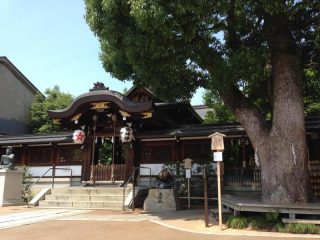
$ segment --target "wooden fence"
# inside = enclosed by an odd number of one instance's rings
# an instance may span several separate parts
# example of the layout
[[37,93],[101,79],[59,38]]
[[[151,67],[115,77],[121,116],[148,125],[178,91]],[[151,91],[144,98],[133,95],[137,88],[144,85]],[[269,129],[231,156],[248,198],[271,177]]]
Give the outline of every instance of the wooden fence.
[[224,183],[225,186],[244,187],[261,187],[261,174],[260,169],[246,168],[225,168]]
[[317,199],[320,199],[320,161],[309,161],[309,169],[310,183],[314,194]]
[[[112,165],[94,165],[93,168],[93,170],[95,181],[108,181],[112,180],[111,177],[112,169]],[[117,181],[121,181],[125,180],[126,169],[126,165],[124,164],[114,164],[114,180]]]

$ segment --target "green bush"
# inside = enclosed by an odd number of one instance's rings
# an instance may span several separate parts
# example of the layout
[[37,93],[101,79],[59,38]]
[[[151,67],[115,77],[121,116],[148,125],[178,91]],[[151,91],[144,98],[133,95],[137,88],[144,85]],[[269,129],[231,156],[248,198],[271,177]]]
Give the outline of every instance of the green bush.
[[312,224],[290,223],[291,224],[284,225],[281,220],[279,213],[265,213],[267,214],[253,216],[249,217],[243,217],[238,216],[236,217],[230,216],[226,223],[229,228],[242,229],[247,228],[249,225],[252,229],[259,230],[270,230],[284,233],[303,234],[320,234],[320,226]]
[[251,228],[256,230],[269,228],[270,226],[270,225],[264,217],[261,216],[257,216],[259,217],[251,218],[250,217],[249,224],[251,227]]
[[227,225],[232,228],[243,228],[248,226],[256,230],[275,230],[282,226],[282,222],[280,216],[281,215],[277,212],[273,213],[269,213],[261,214],[249,217],[232,217],[227,221]]
[[247,218],[243,217],[233,217],[233,216],[229,218],[226,223],[229,228],[242,229],[247,228],[249,224],[249,222]]
[[264,217],[266,221],[269,225],[274,225],[278,223],[281,223],[282,222],[281,219],[279,212],[275,212],[271,213],[266,213],[265,212]]
[[16,168],[23,171],[22,186],[21,198],[22,198],[24,202],[27,202],[28,196],[29,193],[29,198],[32,199],[34,195],[34,194],[28,192],[28,190],[31,185],[30,179],[33,177],[31,173],[30,172],[28,167],[24,165],[22,165]]
[[307,224],[295,223],[291,223],[286,225],[283,227],[278,228],[279,232],[286,233],[303,234],[320,234],[320,227],[317,226],[313,224]]

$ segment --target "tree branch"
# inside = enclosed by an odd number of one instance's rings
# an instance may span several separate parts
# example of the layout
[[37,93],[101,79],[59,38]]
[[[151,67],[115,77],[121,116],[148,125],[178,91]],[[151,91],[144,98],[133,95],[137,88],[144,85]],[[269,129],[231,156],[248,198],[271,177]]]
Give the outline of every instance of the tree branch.
[[226,21],[227,23],[227,27],[226,29],[228,33],[228,37],[229,36],[226,43],[232,50],[236,50],[239,46],[240,41],[239,36],[238,36],[234,27],[236,24],[234,23],[235,19],[235,6],[236,0],[231,0],[229,6],[229,8],[227,12],[227,17]]
[[246,131],[252,142],[255,147],[261,142],[268,137],[269,132],[270,128],[267,122],[263,117],[259,110],[252,104],[251,105],[248,98],[244,96],[244,94],[237,88],[234,85],[232,88],[220,90],[219,93],[225,104],[233,111],[236,116],[238,121],[239,121]]

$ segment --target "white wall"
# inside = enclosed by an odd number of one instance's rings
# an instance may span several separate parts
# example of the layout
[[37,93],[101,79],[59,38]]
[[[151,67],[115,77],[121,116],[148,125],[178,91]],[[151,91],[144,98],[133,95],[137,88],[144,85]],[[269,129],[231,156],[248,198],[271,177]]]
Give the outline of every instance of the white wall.
[[[53,166],[31,166],[27,168],[32,177],[38,177],[45,173],[46,171],[52,167]],[[55,168],[63,168],[72,169],[72,175],[73,177],[77,177],[81,176],[82,165],[73,165],[71,166],[58,166]],[[70,171],[68,170],[64,170],[56,169],[55,176],[58,177],[70,177]],[[47,177],[51,177],[52,175],[52,170],[51,170],[44,176]]]

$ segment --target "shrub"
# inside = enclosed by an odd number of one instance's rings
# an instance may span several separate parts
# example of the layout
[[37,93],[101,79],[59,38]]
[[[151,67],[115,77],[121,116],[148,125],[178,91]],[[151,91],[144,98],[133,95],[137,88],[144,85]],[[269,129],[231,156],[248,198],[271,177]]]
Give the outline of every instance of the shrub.
[[226,223],[228,227],[238,229],[243,229],[248,227],[249,222],[247,218],[243,217],[233,217],[233,216],[229,218]]
[[266,221],[269,225],[274,225],[278,223],[281,223],[282,222],[280,216],[279,212],[275,212],[271,213],[266,213],[265,212],[264,217]]
[[30,199],[32,196],[34,196],[27,192],[31,184],[29,180],[31,177],[32,179],[32,174],[30,172],[28,167],[24,165],[22,165],[18,167],[19,170],[23,170],[22,186],[21,198],[22,198],[24,202],[27,202],[28,196],[28,194],[30,194]]
[[270,226],[265,218],[261,216],[257,216],[259,217],[251,218],[250,219],[250,224],[249,224],[253,229],[257,230],[261,229],[265,229],[269,227],[270,227]]
[[307,224],[295,223],[291,223],[286,225],[283,227],[278,228],[279,232],[287,233],[302,234],[320,234],[320,227],[317,226],[313,224]]
[[227,222],[227,225],[232,228],[243,228],[248,226],[256,230],[275,230],[282,226],[282,222],[280,216],[281,215],[277,212],[273,213],[258,214],[250,217],[234,217],[230,218]]

